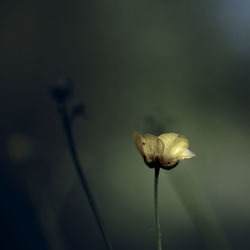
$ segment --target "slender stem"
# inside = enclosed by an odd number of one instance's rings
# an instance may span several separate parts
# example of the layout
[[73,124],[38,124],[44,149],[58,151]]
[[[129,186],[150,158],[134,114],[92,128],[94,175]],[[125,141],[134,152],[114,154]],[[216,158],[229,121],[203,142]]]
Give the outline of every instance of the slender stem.
[[199,184],[188,170],[189,169],[183,169],[178,175],[174,175],[168,176],[168,180],[174,189],[184,207],[189,214],[190,217],[197,229],[197,232],[202,236],[204,244],[206,245],[206,249],[232,250],[230,243],[225,234],[217,216],[211,205],[207,199],[206,194],[202,192],[202,188],[197,184]]
[[90,205],[94,214],[95,218],[100,230],[107,249],[112,250],[111,244],[110,243],[107,237],[104,229],[104,225],[98,211],[95,201],[88,184],[87,180],[81,167],[80,161],[77,154],[73,136],[69,116],[67,112],[67,108],[66,108],[65,104],[61,104],[60,108],[59,106],[59,111],[61,115],[67,139],[72,157],[74,164],[80,179],[82,185],[88,199]]
[[158,250],[162,250],[161,236],[160,225],[159,216],[158,199],[158,186],[159,174],[160,168],[157,168],[156,166],[155,171],[154,188],[154,196],[155,214],[156,232],[157,238],[157,242]]

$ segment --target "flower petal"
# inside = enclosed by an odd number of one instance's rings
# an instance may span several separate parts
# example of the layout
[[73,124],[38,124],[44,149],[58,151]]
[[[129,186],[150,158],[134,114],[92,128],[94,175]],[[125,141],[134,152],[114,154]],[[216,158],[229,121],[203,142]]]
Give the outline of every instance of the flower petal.
[[153,135],[149,134],[145,134],[143,140],[142,145],[143,143],[143,149],[147,163],[150,163],[157,160],[157,158],[163,154],[164,150],[164,143],[157,137]]
[[157,160],[157,158],[161,156],[163,154],[164,148],[164,143],[157,137],[153,135],[149,134],[147,134],[143,137],[140,135],[135,131],[134,130],[133,135],[135,144],[138,150],[143,157],[147,163],[152,163],[152,162]]
[[186,149],[182,155],[180,159],[181,160],[191,158],[197,156],[195,154],[188,149]]
[[189,143],[188,139],[184,136],[174,133],[166,133],[159,136],[159,138],[163,141],[164,145],[164,151],[161,160],[164,164],[163,164],[164,166],[167,162],[173,162],[177,161],[181,159],[184,153],[188,147]]
[[141,135],[140,135],[135,131],[133,131],[133,136],[135,144],[138,150],[143,157],[145,156],[143,149],[142,143],[142,139]]

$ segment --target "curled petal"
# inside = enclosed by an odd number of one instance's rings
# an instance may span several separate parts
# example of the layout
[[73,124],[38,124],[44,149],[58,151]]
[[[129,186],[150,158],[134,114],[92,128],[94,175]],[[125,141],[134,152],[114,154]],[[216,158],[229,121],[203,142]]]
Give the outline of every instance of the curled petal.
[[143,157],[145,156],[144,153],[142,143],[142,139],[141,135],[140,135],[135,131],[133,131],[133,136],[135,144],[137,149]]
[[166,133],[159,136],[159,138],[163,141],[164,145],[164,151],[162,156],[161,159],[162,164],[165,165],[169,163],[167,162],[174,162],[170,164],[174,164],[175,161],[179,161],[182,157],[185,151],[187,150],[189,143],[188,139],[184,136],[174,133]]
[[134,141],[138,150],[141,154],[145,160],[148,164],[154,162],[163,154],[164,148],[164,143],[157,137],[153,135],[149,134],[147,134],[143,137],[139,135],[135,130],[133,133]]
[[157,137],[153,135],[149,134],[145,134],[143,140],[143,148],[147,164],[155,161],[163,154],[164,150],[164,143]]

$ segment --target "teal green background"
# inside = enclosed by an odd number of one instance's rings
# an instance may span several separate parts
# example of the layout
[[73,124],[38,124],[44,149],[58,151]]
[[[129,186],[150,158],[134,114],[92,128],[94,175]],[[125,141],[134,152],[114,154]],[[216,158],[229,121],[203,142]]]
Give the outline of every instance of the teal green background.
[[154,172],[145,165],[133,142],[132,132],[159,134],[166,132],[175,132],[185,135],[190,141],[190,148],[198,157],[182,162],[171,171],[161,171],[159,193],[160,220],[162,229],[163,249],[249,249],[250,218],[249,121],[250,94],[248,10],[250,6],[247,2],[201,1],[162,1],[130,1],[99,0],[87,1],[9,1],[3,0],[0,4],[0,71],[1,121],[0,125],[1,145],[1,221],[2,249],[48,249],[59,250],[104,249],[104,245],[71,159],[56,104],[52,99],[49,89],[55,82],[58,76],[69,76],[75,83],[75,94],[68,106],[83,102],[86,108],[87,118],[77,118],[73,126],[76,143],[83,169],[88,179],[104,221],[107,232],[114,249],[156,249],[153,198],[153,182]]

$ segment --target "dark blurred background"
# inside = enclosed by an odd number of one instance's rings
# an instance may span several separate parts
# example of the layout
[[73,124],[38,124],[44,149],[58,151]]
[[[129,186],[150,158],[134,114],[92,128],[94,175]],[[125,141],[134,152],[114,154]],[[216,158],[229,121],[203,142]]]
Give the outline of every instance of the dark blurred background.
[[106,249],[72,162],[60,117],[49,90],[59,77],[69,76],[75,83],[75,95],[69,103],[69,107],[77,103],[84,103],[88,117],[76,119],[73,126],[79,156],[105,224],[106,231],[115,250],[140,249],[156,249],[153,198],[153,171],[145,166],[132,141],[132,131],[157,134],[165,132],[176,132],[184,135],[190,139],[190,149],[197,154],[196,158],[184,161],[171,171],[160,171],[160,218],[162,229],[163,249],[175,250],[186,249],[233,249],[237,250],[250,249],[250,202],[249,195],[250,181],[249,154],[250,142],[250,84],[250,2],[245,0],[190,1],[172,0],[143,1],[139,0],[116,1],[112,0],[73,1],[41,0],[34,1],[0,0],[0,88],[1,111],[0,134],[1,138],[0,197],[0,250],[20,249],[55,250]]

